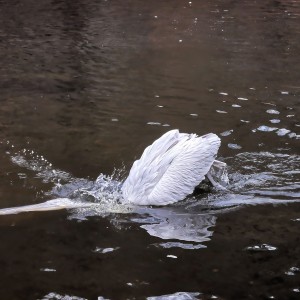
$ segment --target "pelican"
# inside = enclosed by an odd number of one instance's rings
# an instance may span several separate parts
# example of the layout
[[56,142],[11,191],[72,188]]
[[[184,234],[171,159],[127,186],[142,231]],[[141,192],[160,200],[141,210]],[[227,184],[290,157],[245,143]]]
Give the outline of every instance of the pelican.
[[216,170],[226,170],[226,164],[222,162],[215,160],[221,142],[219,138],[216,134],[211,133],[201,136],[194,134],[181,133],[176,129],[167,132],[145,149],[140,159],[134,162],[129,174],[122,187],[122,192],[125,202],[137,205],[168,205],[184,199],[188,195],[192,194],[196,186],[204,180],[206,176],[213,185],[220,189],[226,189],[213,179]]
[[[189,195],[193,193],[194,189],[207,177],[214,187],[227,190],[222,184],[227,184],[228,180],[226,169],[226,164],[215,159],[221,143],[219,137],[215,134],[211,133],[201,136],[194,134],[180,133],[178,129],[174,129],[164,134],[145,149],[140,159],[135,161],[128,175],[121,188],[122,195],[120,200],[122,204],[131,204],[141,206],[149,205],[162,206],[174,203],[184,199]],[[13,214],[32,211],[43,211],[87,207],[94,205],[94,203],[84,202],[77,202],[67,198],[58,198],[41,203],[4,209],[0,209],[0,215]]]

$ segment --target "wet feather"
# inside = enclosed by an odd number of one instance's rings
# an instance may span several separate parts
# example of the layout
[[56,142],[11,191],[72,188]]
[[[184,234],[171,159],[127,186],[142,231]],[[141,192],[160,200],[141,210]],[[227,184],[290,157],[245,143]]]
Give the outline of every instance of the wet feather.
[[194,189],[204,178],[209,171],[214,161],[220,146],[220,140],[217,135],[211,133],[203,136],[199,136],[192,134],[181,133],[177,130],[171,130],[163,135],[151,145],[147,147],[139,160],[135,161],[131,169],[128,177],[122,186],[122,190],[125,201],[131,203],[139,205],[167,205],[182,200],[188,195],[192,193]]

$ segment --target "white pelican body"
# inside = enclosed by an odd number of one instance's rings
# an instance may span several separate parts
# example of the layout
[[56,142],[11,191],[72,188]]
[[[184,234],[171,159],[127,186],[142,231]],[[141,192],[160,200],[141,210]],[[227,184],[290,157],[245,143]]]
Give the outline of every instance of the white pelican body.
[[[152,144],[145,149],[140,159],[134,162],[129,174],[122,187],[123,196],[125,201],[137,205],[167,205],[182,200],[188,195],[193,193],[195,187],[208,175],[209,180],[215,185],[219,186],[208,173],[214,162],[221,142],[218,136],[212,133],[202,136],[198,136],[194,134],[181,133],[177,130],[171,130],[163,135]],[[221,164],[223,169],[226,164],[216,161],[216,165]]]

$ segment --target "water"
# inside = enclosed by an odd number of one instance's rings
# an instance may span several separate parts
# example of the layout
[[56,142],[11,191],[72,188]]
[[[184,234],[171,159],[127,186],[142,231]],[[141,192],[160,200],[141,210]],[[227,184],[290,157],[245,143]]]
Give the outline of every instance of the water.
[[[17,1],[0,1],[0,102],[0,208],[37,204],[59,198],[68,199],[82,207],[66,210],[25,213],[0,217],[1,256],[0,296],[7,299],[299,299],[299,257],[300,195],[299,108],[300,88],[299,84],[300,6],[297,1],[191,1],[93,1]],[[223,139],[218,158],[229,165],[229,192],[206,191],[171,206],[157,208],[124,206],[119,203],[120,186],[132,163],[153,140],[172,128],[200,134],[215,132]]]

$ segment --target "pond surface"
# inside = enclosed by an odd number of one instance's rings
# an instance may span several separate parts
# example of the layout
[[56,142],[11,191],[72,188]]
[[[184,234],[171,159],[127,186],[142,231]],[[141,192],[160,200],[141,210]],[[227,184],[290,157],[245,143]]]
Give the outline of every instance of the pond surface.
[[[300,299],[300,294],[300,137],[300,3],[294,0],[230,1],[130,1],[110,0],[104,1],[60,0],[24,1],[0,1],[0,208],[36,204],[59,198],[85,201],[90,206],[77,209],[4,215],[0,217],[0,299]],[[144,148],[165,132],[176,127],[183,132],[202,134],[213,132],[219,135],[222,141],[218,159],[227,162],[230,181],[227,192],[210,191],[166,207],[126,207],[118,203],[119,189],[134,160],[140,156]]]

